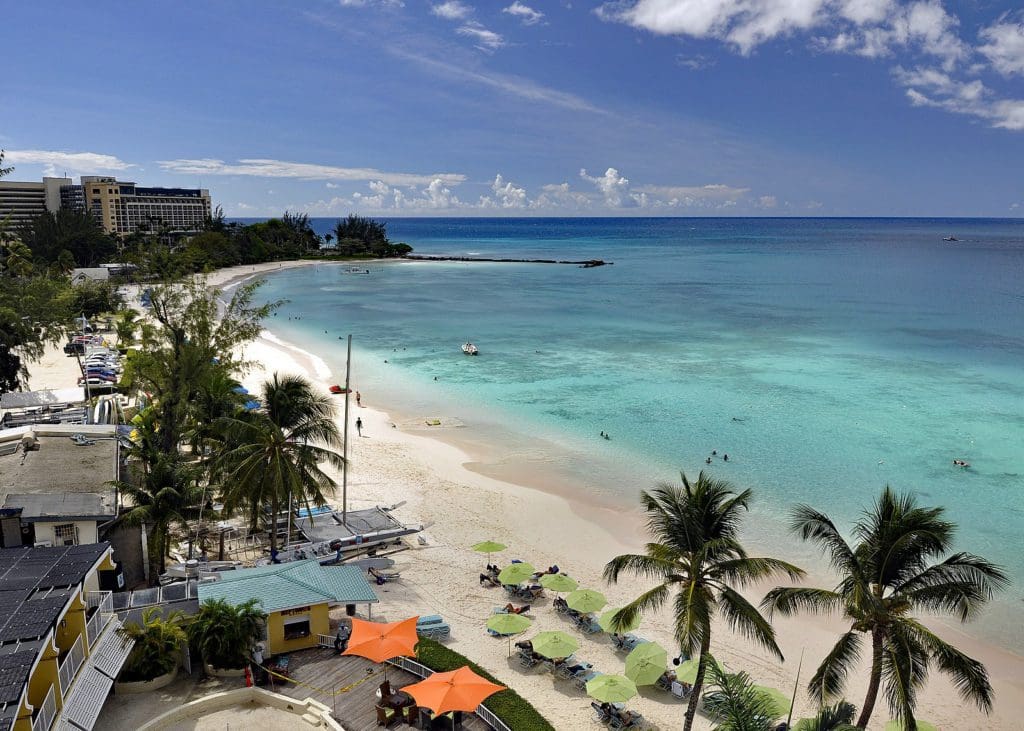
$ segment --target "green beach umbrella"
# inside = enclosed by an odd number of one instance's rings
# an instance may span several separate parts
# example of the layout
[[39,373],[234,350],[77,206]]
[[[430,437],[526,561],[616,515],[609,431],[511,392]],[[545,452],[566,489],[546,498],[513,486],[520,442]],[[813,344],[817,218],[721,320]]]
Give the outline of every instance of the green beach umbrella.
[[563,632],[557,631],[540,632],[532,641],[533,651],[550,659],[565,658],[573,654],[579,647],[578,642],[572,637]]
[[530,619],[522,615],[512,613],[508,614],[500,614],[492,615],[488,620],[486,624],[487,628],[502,635],[507,635],[518,634],[532,625]]
[[614,703],[626,702],[637,694],[636,684],[628,678],[620,675],[600,675],[587,682],[586,689],[588,695],[601,702]]
[[759,695],[767,699],[771,707],[773,718],[778,718],[787,715],[791,707],[791,702],[790,698],[777,689],[768,686],[754,685],[753,690]]
[[574,591],[578,586],[577,582],[570,577],[563,574],[549,574],[541,577],[540,582],[541,586],[552,591],[559,592]]
[[[698,665],[698,658],[691,658],[681,663],[676,670],[676,676],[679,681],[688,683],[692,685],[696,680]],[[711,660],[709,658],[708,665],[710,669]],[[704,675],[707,677],[707,670]]]
[[613,630],[611,620],[615,613],[621,610],[621,608],[613,608],[603,612],[599,619],[598,623],[605,632],[615,632],[622,634],[635,630],[641,622],[641,616],[637,613],[633,621],[617,630]]
[[508,654],[511,658],[511,636],[519,633],[528,628],[531,624],[530,619],[524,616],[516,614],[497,614],[490,617],[486,624],[487,628],[501,635],[508,636]]
[[[885,727],[885,731],[904,731],[905,725],[901,722],[894,720],[889,720]],[[917,720],[916,723],[918,731],[938,731],[937,727],[930,723],[921,720]]]
[[535,573],[535,569],[531,564],[525,563],[515,563],[508,566],[501,571],[498,576],[498,581],[504,585],[512,585],[519,584],[529,579]]
[[472,546],[472,550],[488,554],[488,563],[490,559],[490,554],[500,552],[506,549],[506,545],[492,541],[483,541]]
[[660,678],[665,671],[668,657],[667,651],[658,644],[651,642],[645,642],[634,648],[626,658],[625,667],[625,675],[637,685],[652,685]]
[[567,603],[570,608],[576,611],[584,614],[598,611],[607,604],[607,599],[603,594],[595,590],[589,589],[582,589],[571,592],[567,597]]

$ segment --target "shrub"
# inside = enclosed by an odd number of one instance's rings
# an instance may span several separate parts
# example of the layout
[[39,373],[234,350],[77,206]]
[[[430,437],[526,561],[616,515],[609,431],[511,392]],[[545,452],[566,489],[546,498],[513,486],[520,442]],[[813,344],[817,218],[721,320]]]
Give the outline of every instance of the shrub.
[[[490,696],[485,702],[486,706],[512,730],[527,729],[534,731],[554,731],[554,727],[528,702],[510,688]],[[448,672],[467,665],[476,673],[492,682],[505,685],[485,670],[462,655],[433,640],[422,638],[417,645],[417,658],[419,662],[437,672]]]
[[186,633],[183,628],[184,616],[181,611],[169,611],[165,617],[160,615],[160,607],[149,607],[142,612],[142,624],[129,623],[119,630],[125,637],[132,639],[135,643],[119,679],[126,682],[148,681],[171,672],[178,664],[180,647],[186,639]]
[[187,632],[191,645],[199,651],[204,661],[215,667],[229,669],[241,669],[247,663],[251,649],[262,633],[263,615],[255,598],[235,607],[223,599],[212,599],[203,602],[200,609],[188,626]]

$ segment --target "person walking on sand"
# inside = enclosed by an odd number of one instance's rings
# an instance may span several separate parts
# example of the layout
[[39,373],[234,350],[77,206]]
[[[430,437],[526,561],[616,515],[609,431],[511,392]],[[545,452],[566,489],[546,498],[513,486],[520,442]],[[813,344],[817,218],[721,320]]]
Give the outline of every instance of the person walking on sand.
[[362,436],[362,429],[363,423],[360,417],[357,417],[356,422],[355,420],[355,425],[357,429],[357,432],[360,437]]
[[359,391],[356,391],[356,395],[355,393],[356,398],[357,406],[361,407],[361,395]]

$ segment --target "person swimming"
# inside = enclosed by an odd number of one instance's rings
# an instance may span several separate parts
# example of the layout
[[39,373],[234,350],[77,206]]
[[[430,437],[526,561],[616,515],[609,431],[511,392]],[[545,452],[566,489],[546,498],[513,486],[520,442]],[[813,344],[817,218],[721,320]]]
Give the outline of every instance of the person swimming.
[[711,457],[707,457],[705,461],[706,463],[710,465],[712,462],[712,461]]

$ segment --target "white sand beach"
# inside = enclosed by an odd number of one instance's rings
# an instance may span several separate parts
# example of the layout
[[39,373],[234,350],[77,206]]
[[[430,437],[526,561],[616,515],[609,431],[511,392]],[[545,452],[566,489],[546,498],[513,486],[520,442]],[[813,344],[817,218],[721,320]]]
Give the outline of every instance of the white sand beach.
[[[510,547],[492,558],[502,565],[516,557],[542,568],[554,563],[585,587],[596,588],[607,594],[611,606],[620,606],[648,587],[640,580],[607,587],[600,577],[604,564],[617,553],[640,550],[645,539],[640,511],[625,512],[587,504],[584,496],[540,490],[551,481],[523,470],[520,484],[498,481],[466,467],[481,458],[457,429],[398,426],[380,404],[386,398],[362,387],[356,379],[351,386],[361,391],[362,408],[350,402],[349,508],[406,502],[395,514],[409,523],[432,523],[426,531],[427,543],[395,556],[402,580],[379,587],[382,601],[373,618],[396,620],[415,614],[442,614],[453,628],[449,645],[485,667],[530,701],[560,730],[592,727],[590,700],[568,682],[536,670],[525,670],[508,655],[508,641],[488,637],[483,626],[493,607],[507,602],[502,590],[480,588],[477,578],[488,558],[469,549],[474,543],[491,538]],[[920,699],[918,715],[944,729],[1018,729],[1024,727],[1024,658],[974,640],[953,629],[936,625],[938,631],[987,664],[996,692],[996,708],[989,717],[962,702],[949,682],[935,672]],[[802,652],[803,663],[794,719],[812,714],[812,704],[803,691],[806,681],[839,634],[839,623],[802,618],[775,622],[786,660],[784,665],[730,632],[724,622],[718,622],[712,648],[717,658],[731,669],[748,671],[755,681],[791,694]],[[302,374],[324,387],[345,378],[319,359],[267,333],[244,351],[247,358],[261,365],[242,379],[253,393],[271,372]],[[582,636],[543,599],[532,611],[535,630],[560,629],[579,638],[580,648],[576,655],[604,673],[623,673],[625,655],[614,651],[606,635]],[[664,692],[647,688],[627,704],[660,729],[680,728],[685,705]],[[74,361],[56,349],[32,368],[33,388],[73,385]],[[296,263],[225,269],[208,277],[211,285],[221,286]],[[637,633],[674,650],[666,616],[645,618]],[[847,697],[859,705],[867,686],[864,668],[852,675]],[[870,729],[882,729],[889,714],[880,697]],[[783,536],[769,554],[786,559],[791,539]],[[363,421],[363,437],[356,436],[354,422],[358,416]],[[711,729],[709,721],[698,716],[697,728]],[[755,590],[748,594],[756,603],[764,593]]]

